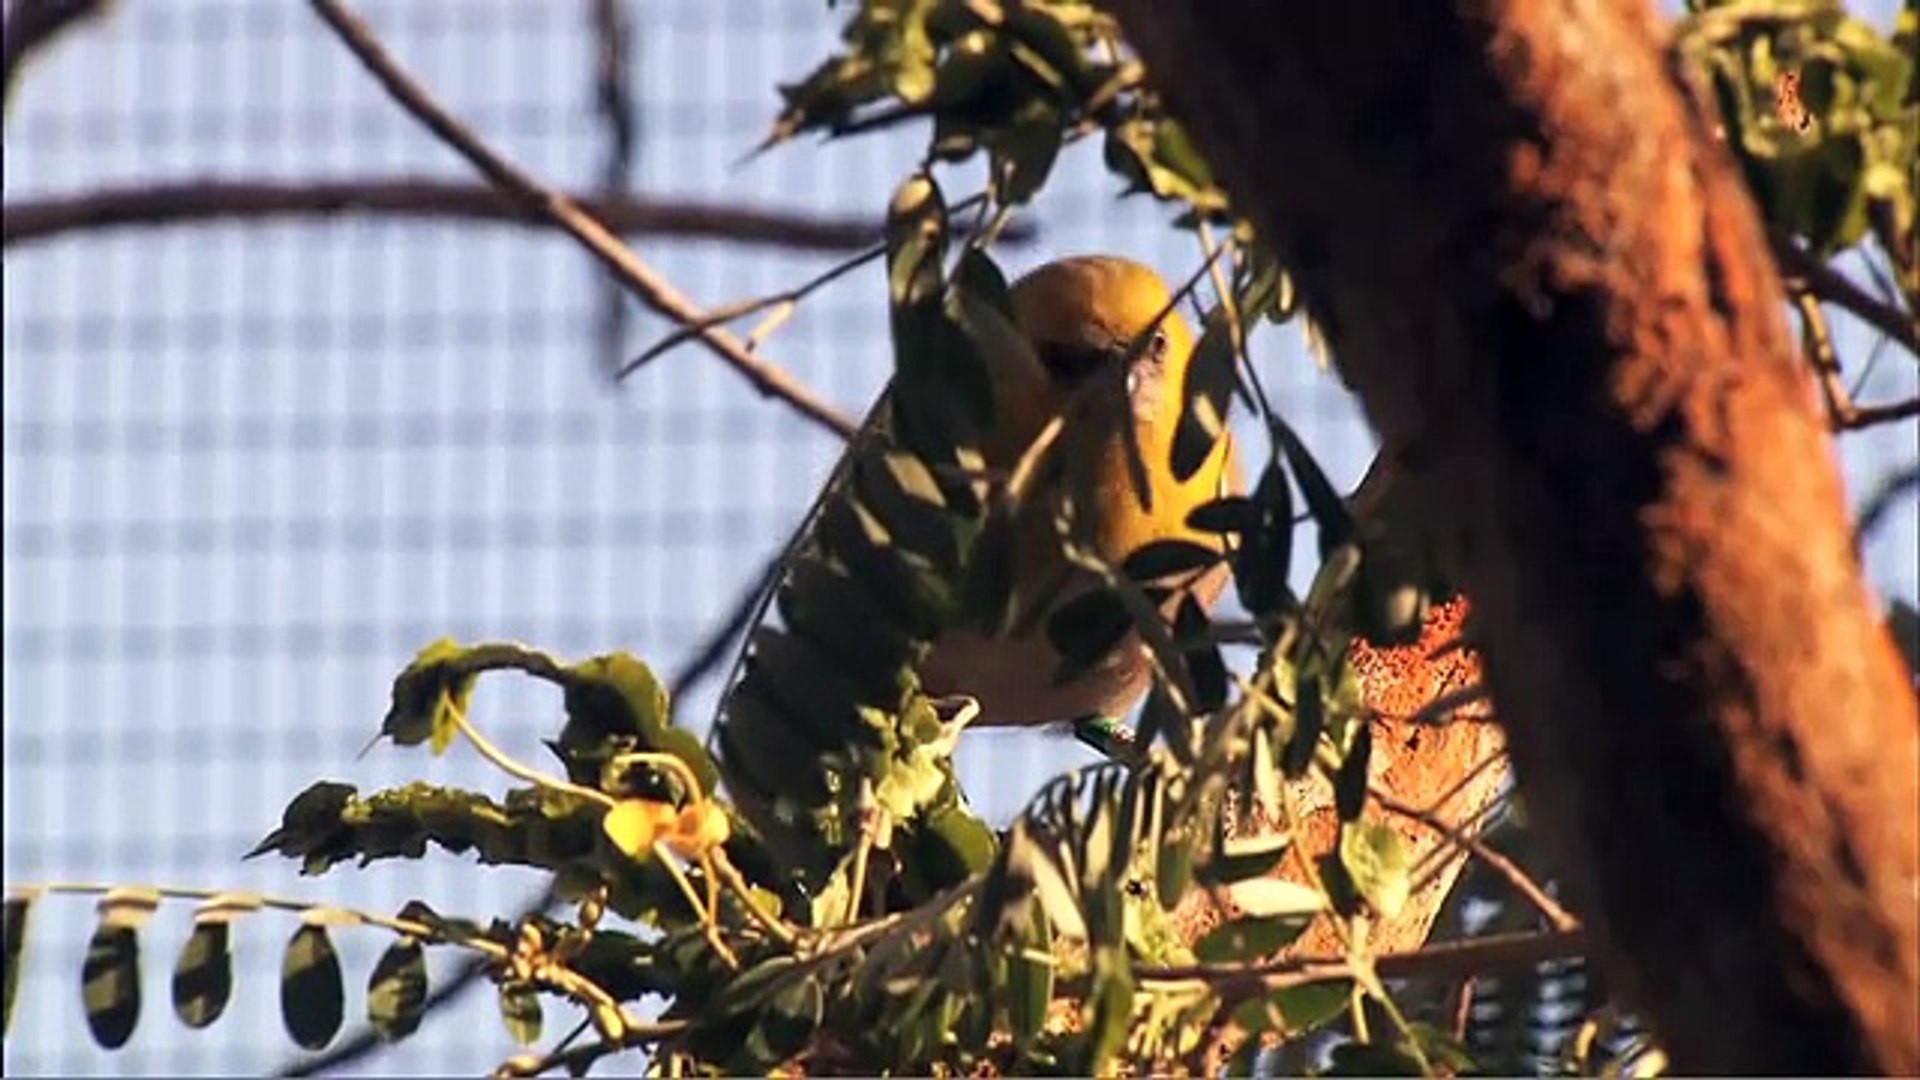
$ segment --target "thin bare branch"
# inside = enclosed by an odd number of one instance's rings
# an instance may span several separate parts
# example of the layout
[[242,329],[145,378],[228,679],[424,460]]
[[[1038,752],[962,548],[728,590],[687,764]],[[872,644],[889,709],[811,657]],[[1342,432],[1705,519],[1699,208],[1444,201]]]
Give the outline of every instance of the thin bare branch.
[[1900,499],[1920,491],[1920,462],[1910,462],[1884,478],[1865,502],[1856,526],[1855,542],[1857,547],[1870,538]]
[[[710,327],[719,326],[773,308],[790,309],[822,287],[885,255],[885,241],[879,241],[868,246],[802,283],[773,293],[711,309],[701,321],[680,327],[622,365],[618,373],[623,377]],[[1013,222],[1001,226],[992,236],[999,242],[1012,244],[1032,239],[1033,229],[1024,222]],[[983,192],[959,201],[948,209],[955,216],[971,206],[988,206],[989,199]],[[977,230],[967,237],[968,243],[982,238],[987,233]],[[754,339],[756,345],[763,334],[756,332]]]
[[1847,311],[1901,345],[1916,359],[1920,359],[1920,319],[1872,295],[1850,279],[1803,248],[1792,237],[1772,229],[1769,234],[1772,249],[1790,290],[1803,289],[1821,300]]
[[[681,324],[698,323],[706,314],[571,199],[547,188],[493,151],[443,108],[397,64],[367,26],[337,0],[312,0],[313,8],[398,103],[509,196],[545,216],[583,245],[649,308]],[[788,403],[809,420],[844,439],[852,437],[856,425],[784,371],[753,354],[738,337],[719,327],[703,331],[700,339],[762,393]]]
[[1887,404],[1864,406],[1856,405],[1845,382],[1831,332],[1818,296],[1802,285],[1790,284],[1789,289],[1794,303],[1801,316],[1804,342],[1818,376],[1831,427],[1837,431],[1859,430],[1878,425],[1920,416],[1920,397]]
[[1438,832],[1454,845],[1480,860],[1497,873],[1541,913],[1555,930],[1570,931],[1578,928],[1579,922],[1553,899],[1524,869],[1477,837],[1441,819],[1437,814],[1403,802],[1377,787],[1368,789],[1376,803],[1389,812],[1417,821]]
[[[6,246],[23,245],[78,231],[230,220],[356,215],[489,221],[509,225],[551,228],[551,216],[489,185],[416,176],[310,181],[211,177],[110,187],[78,194],[7,201],[0,237]],[[849,217],[819,217],[686,200],[583,194],[564,196],[614,234],[711,240],[806,251],[844,252],[871,244],[880,231],[876,223]]]
[[[632,90],[632,21],[623,0],[591,0],[589,14],[596,54],[594,98],[606,135],[606,156],[602,169],[601,190],[610,197],[629,188],[639,145],[639,121]],[[598,323],[599,355],[605,372],[617,378],[629,324],[629,310],[618,282],[607,278],[600,288]]]
[[[1431,945],[1415,950],[1374,956],[1370,962],[1377,975],[1389,979],[1457,979],[1506,971],[1525,970],[1547,961],[1584,955],[1590,947],[1585,930],[1503,934]],[[1142,967],[1135,970],[1136,983],[1210,982],[1224,996],[1270,992],[1306,984],[1354,978],[1360,972],[1347,958],[1335,956],[1289,957],[1263,964],[1201,964],[1173,967]]]

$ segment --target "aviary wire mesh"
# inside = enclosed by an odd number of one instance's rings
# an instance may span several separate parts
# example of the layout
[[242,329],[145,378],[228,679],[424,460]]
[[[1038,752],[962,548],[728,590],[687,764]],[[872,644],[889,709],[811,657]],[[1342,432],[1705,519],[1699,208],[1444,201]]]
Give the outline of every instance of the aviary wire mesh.
[[[384,714],[391,677],[429,639],[518,639],[574,657],[623,647],[670,671],[687,657],[785,539],[837,454],[834,443],[694,348],[667,355],[616,389],[603,374],[611,353],[633,354],[666,328],[636,307],[609,340],[604,276],[563,236],[507,226],[351,217],[88,231],[7,250],[4,279],[4,876],[7,884],[85,880],[253,889],[390,911],[416,896],[451,914],[507,915],[539,886],[536,877],[444,856],[303,880],[284,861],[239,862],[295,793],[324,776],[372,789],[419,778],[499,790],[499,776],[458,748],[442,760],[382,747],[355,759]],[[26,70],[4,133],[7,203],[116,185],[205,178],[470,177],[467,167],[396,108],[303,5],[252,0],[122,0],[105,19],[79,27]],[[840,17],[813,4],[707,1],[627,6],[636,140],[627,180],[633,192],[874,219],[924,143],[916,130],[742,160],[777,109],[774,82],[798,77],[832,46]],[[574,191],[603,185],[612,135],[596,100],[595,2],[368,0],[360,9],[399,58],[489,142],[545,180]],[[145,941],[145,1013],[129,1046],[112,1055],[93,1046],[82,1020],[79,973],[93,914],[85,900],[39,904],[5,1063],[7,1074],[262,1074],[293,1057],[279,1021],[277,966],[292,920],[264,915],[238,927],[235,1004],[209,1032],[190,1032],[169,1015],[167,974],[188,927],[186,910],[163,906]],[[1116,201],[1094,145],[1071,149],[1033,215],[1042,237],[1002,256],[1012,272],[1069,251],[1119,250],[1183,275],[1198,256],[1146,200]],[[870,268],[813,297],[766,354],[857,416],[890,365],[881,276]],[[642,255],[702,304],[718,304],[798,282],[837,257],[726,243],[637,239]],[[1287,413],[1343,484],[1357,480],[1371,442],[1353,406],[1286,330],[1260,344]],[[484,1073],[513,1049],[484,987],[407,1042],[355,1067],[361,1073]],[[1047,736],[992,734],[967,740],[963,776],[976,802],[1003,821],[1042,780],[1085,754]],[[559,713],[555,697],[512,680],[483,684],[475,716],[511,752],[535,760]],[[1870,553],[1877,581],[1892,594],[1914,595],[1915,516],[1907,506],[1881,530]],[[1910,430],[1848,441],[1857,490],[1910,455]],[[383,935],[341,932],[352,1020]],[[1912,366],[1886,363],[1874,389],[1912,394]],[[689,702],[695,718],[710,712],[712,686]],[[962,170],[949,190],[971,191],[979,174]],[[576,1019],[552,1009],[550,1035]]]

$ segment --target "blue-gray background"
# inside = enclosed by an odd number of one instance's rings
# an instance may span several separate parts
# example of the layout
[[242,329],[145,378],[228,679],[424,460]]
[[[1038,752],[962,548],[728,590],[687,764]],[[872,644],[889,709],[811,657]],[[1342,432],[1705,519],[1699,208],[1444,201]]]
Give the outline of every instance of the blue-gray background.
[[[430,638],[518,638],[574,657],[620,648],[675,668],[790,530],[836,455],[833,440],[755,395],[712,357],[692,348],[668,356],[615,390],[599,375],[601,274],[564,238],[503,227],[340,220],[324,224],[214,225],[82,235],[7,253],[4,276],[4,881],[84,880],[247,888],[392,910],[411,897],[479,916],[515,908],[538,881],[445,856],[304,880],[284,861],[238,862],[296,792],[322,776],[375,787],[421,777],[500,790],[500,778],[461,747],[438,761],[386,747],[354,759],[383,716],[390,677]],[[26,71],[4,134],[6,200],[158,178],[468,175],[464,165],[397,111],[303,5],[252,0],[123,0],[108,21],[82,28]],[[739,165],[775,113],[774,82],[798,78],[834,44],[839,17],[812,3],[691,0],[638,6],[632,61],[641,135],[636,190],[791,210],[876,216],[922,144],[919,131],[786,149]],[[548,181],[581,188],[598,184],[607,135],[592,103],[593,46],[586,0],[388,0],[364,11],[403,62],[494,145]],[[129,1048],[112,1055],[93,1047],[82,1024],[78,974],[92,915],[88,901],[52,899],[36,908],[26,977],[4,1058],[8,1074],[261,1073],[288,1058],[274,995],[287,918],[265,915],[239,927],[236,1004],[210,1032],[187,1032],[169,1015],[166,978],[188,909],[164,907],[147,935],[146,1014]],[[1119,250],[1182,276],[1195,264],[1194,244],[1146,200],[1117,201],[1096,146],[1071,148],[1035,211],[1041,242],[1002,256],[1014,272],[1064,252]],[[818,294],[767,347],[768,356],[857,416],[888,371],[882,280],[869,270]],[[1255,343],[1285,410],[1343,484],[1356,480],[1372,443],[1348,397],[1313,365],[1291,327]],[[640,241],[640,253],[701,303],[714,305],[795,283],[833,260],[719,243]],[[962,762],[973,798],[1000,818],[1081,751],[1038,735],[971,735]],[[484,993],[360,1071],[481,1073],[511,1050]],[[476,719],[512,751],[533,760],[558,711],[554,696],[508,678],[482,688]],[[1909,503],[1876,535],[1868,554],[1873,581],[1888,595],[1916,595],[1916,514]],[[1842,443],[1855,499],[1915,452],[1910,426]],[[1915,364],[1889,347],[1865,396],[1880,400],[1916,393]],[[353,1017],[381,935],[342,932]],[[664,330],[643,314],[629,325],[629,352]],[[1864,357],[1872,340],[1843,318],[1845,356]],[[972,191],[979,172],[961,169],[949,190]],[[549,1033],[572,1025],[553,1009]]]

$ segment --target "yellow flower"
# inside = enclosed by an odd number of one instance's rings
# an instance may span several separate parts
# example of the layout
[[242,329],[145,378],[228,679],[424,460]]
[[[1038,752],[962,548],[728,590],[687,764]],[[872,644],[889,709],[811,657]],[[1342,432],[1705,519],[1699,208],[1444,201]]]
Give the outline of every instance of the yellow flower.
[[674,807],[665,803],[642,799],[627,799],[619,802],[605,814],[602,824],[603,832],[620,851],[632,858],[643,860],[650,857],[654,843],[666,831],[674,827],[679,816]]

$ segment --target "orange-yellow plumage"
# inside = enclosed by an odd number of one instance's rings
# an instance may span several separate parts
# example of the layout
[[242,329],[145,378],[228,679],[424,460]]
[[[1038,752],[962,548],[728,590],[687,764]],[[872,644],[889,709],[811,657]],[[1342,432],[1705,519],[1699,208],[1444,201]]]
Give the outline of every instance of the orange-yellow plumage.
[[[1154,541],[1176,539],[1217,546],[1219,538],[1186,527],[1192,508],[1243,486],[1231,438],[1221,438],[1198,471],[1183,483],[1173,477],[1169,461],[1183,401],[1182,384],[1195,347],[1194,335],[1158,275],[1138,262],[1095,255],[1050,262],[1014,284],[1011,296],[1017,327],[1032,345],[1037,364],[996,357],[992,364],[998,410],[996,426],[983,445],[989,467],[1009,471],[1053,418],[1067,411],[1057,450],[1061,467],[1053,490],[1042,494],[1041,505],[1050,509],[1063,496],[1070,499],[1082,524],[1078,536],[1105,564],[1119,566],[1129,554]],[[920,673],[930,693],[972,695],[982,706],[976,725],[1036,725],[1123,714],[1145,692],[1149,670],[1137,637],[1130,635],[1110,656],[1065,684],[1054,683],[1059,661],[1039,619],[1026,619],[1024,633],[992,639],[970,631],[951,631],[939,637]],[[1069,569],[1049,512],[1032,514],[1026,520],[1015,588],[1016,609],[1028,607]],[[1209,606],[1224,586],[1227,572],[1223,563],[1190,585],[1190,591]],[[1092,582],[1080,573],[1052,601],[1066,600]],[[1143,468],[1148,497],[1142,500],[1136,475]]]

